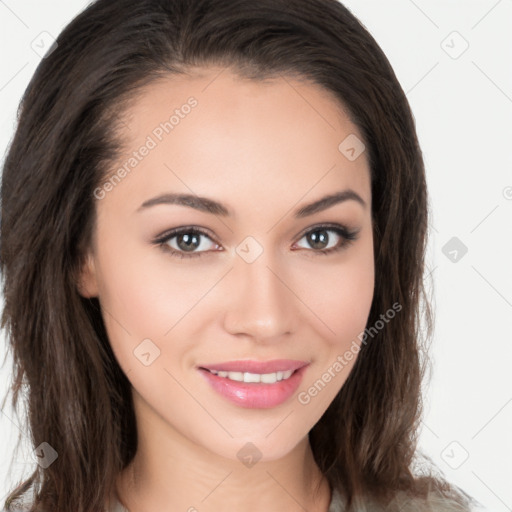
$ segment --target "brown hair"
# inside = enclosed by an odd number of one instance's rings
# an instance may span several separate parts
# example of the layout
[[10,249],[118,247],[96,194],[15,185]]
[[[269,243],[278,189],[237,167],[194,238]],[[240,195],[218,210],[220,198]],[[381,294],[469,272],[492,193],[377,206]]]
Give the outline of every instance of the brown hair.
[[421,319],[430,333],[432,320],[423,284],[424,256],[427,232],[427,194],[423,162],[408,101],[384,53],[360,22],[337,0],[98,0],[75,18],[57,38],[57,46],[39,65],[20,103],[18,126],[4,164],[1,188],[2,207],[0,252],[5,303],[2,319],[14,360],[13,407],[18,405],[20,391],[25,391],[32,446],[47,442],[58,452],[58,459],[46,469],[39,467],[6,500],[7,511],[31,489],[34,496],[30,511],[69,511],[69,503],[76,512],[101,511],[120,471],[128,465],[137,450],[137,436],[130,384],[111,351],[97,299],[84,299],[77,290],[77,275],[96,223],[93,191],[102,181],[123,142],[115,138],[118,116],[142,87],[157,79],[198,66],[222,65],[252,80],[290,75],[305,79],[333,93],[345,107],[364,138],[371,168],[376,284],[368,323],[371,327],[394,302],[401,305],[400,313],[363,346],[347,381],[309,435],[315,459],[333,489],[337,489],[349,505],[362,511],[373,502],[376,510],[403,495],[401,504],[426,503],[429,496],[465,511],[468,497],[431,473],[419,478],[412,472],[420,410],[420,386],[424,368],[421,359]]

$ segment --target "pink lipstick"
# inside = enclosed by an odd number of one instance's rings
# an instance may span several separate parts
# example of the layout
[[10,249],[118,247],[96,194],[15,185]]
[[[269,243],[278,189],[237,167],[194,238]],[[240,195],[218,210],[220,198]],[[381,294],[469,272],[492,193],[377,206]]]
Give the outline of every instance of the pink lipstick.
[[220,363],[204,364],[198,365],[198,369],[213,389],[225,398],[239,406],[249,408],[270,408],[281,404],[288,400],[295,392],[299,386],[305,370],[309,363],[305,361],[289,360],[256,361],[246,360],[239,360]]

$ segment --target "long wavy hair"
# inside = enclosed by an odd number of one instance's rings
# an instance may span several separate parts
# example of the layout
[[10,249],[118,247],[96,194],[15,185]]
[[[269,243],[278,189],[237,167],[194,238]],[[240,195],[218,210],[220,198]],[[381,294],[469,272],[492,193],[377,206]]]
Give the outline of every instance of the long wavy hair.
[[363,135],[371,170],[372,206],[376,287],[367,326],[373,326],[395,301],[401,305],[400,313],[361,348],[357,361],[344,385],[309,435],[314,457],[333,489],[342,495],[348,510],[419,510],[436,502],[437,510],[467,510],[468,497],[430,470],[419,475],[414,469],[421,408],[421,385],[426,366],[422,356],[432,329],[432,311],[423,282],[428,206],[424,166],[409,103],[384,53],[365,27],[337,0],[97,0],[75,18],[58,37],[56,46],[40,63],[19,105],[17,128],[5,160],[1,185],[0,265],[4,298],[2,324],[13,359],[12,406],[17,409],[22,394],[33,448],[46,441],[58,454],[57,460],[46,468],[36,465],[32,475],[9,494],[4,505],[9,512],[31,491],[30,511],[54,511],[100,512],[114,489],[116,477],[129,463],[137,451],[137,434],[130,384],[111,351],[97,298],[82,298],[77,288],[78,276],[95,227],[95,188],[101,184],[123,145],[118,129],[120,116],[140,89],[158,79],[186,72],[196,66],[220,65],[253,80],[284,76],[304,79],[333,93]]

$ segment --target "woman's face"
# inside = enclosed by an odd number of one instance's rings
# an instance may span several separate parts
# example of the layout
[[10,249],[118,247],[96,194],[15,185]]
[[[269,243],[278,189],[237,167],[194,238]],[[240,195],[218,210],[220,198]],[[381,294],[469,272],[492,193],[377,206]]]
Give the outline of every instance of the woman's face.
[[231,459],[251,441],[265,461],[281,457],[302,441],[344,384],[357,357],[358,336],[365,328],[373,296],[374,280],[370,173],[361,135],[332,96],[320,87],[288,78],[264,82],[244,81],[222,68],[207,68],[192,76],[172,77],[146,87],[126,113],[121,133],[127,147],[107,179],[96,188],[97,225],[88,265],[83,271],[80,289],[84,296],[98,296],[109,339],[117,359],[132,385],[139,431],[165,439],[167,435]]

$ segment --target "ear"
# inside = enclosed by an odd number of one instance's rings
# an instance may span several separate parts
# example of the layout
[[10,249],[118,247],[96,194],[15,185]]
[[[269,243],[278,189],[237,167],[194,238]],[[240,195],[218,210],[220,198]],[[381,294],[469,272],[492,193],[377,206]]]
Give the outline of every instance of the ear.
[[86,298],[98,297],[98,290],[96,270],[93,255],[88,251],[83,260],[78,273],[77,286],[79,294]]

